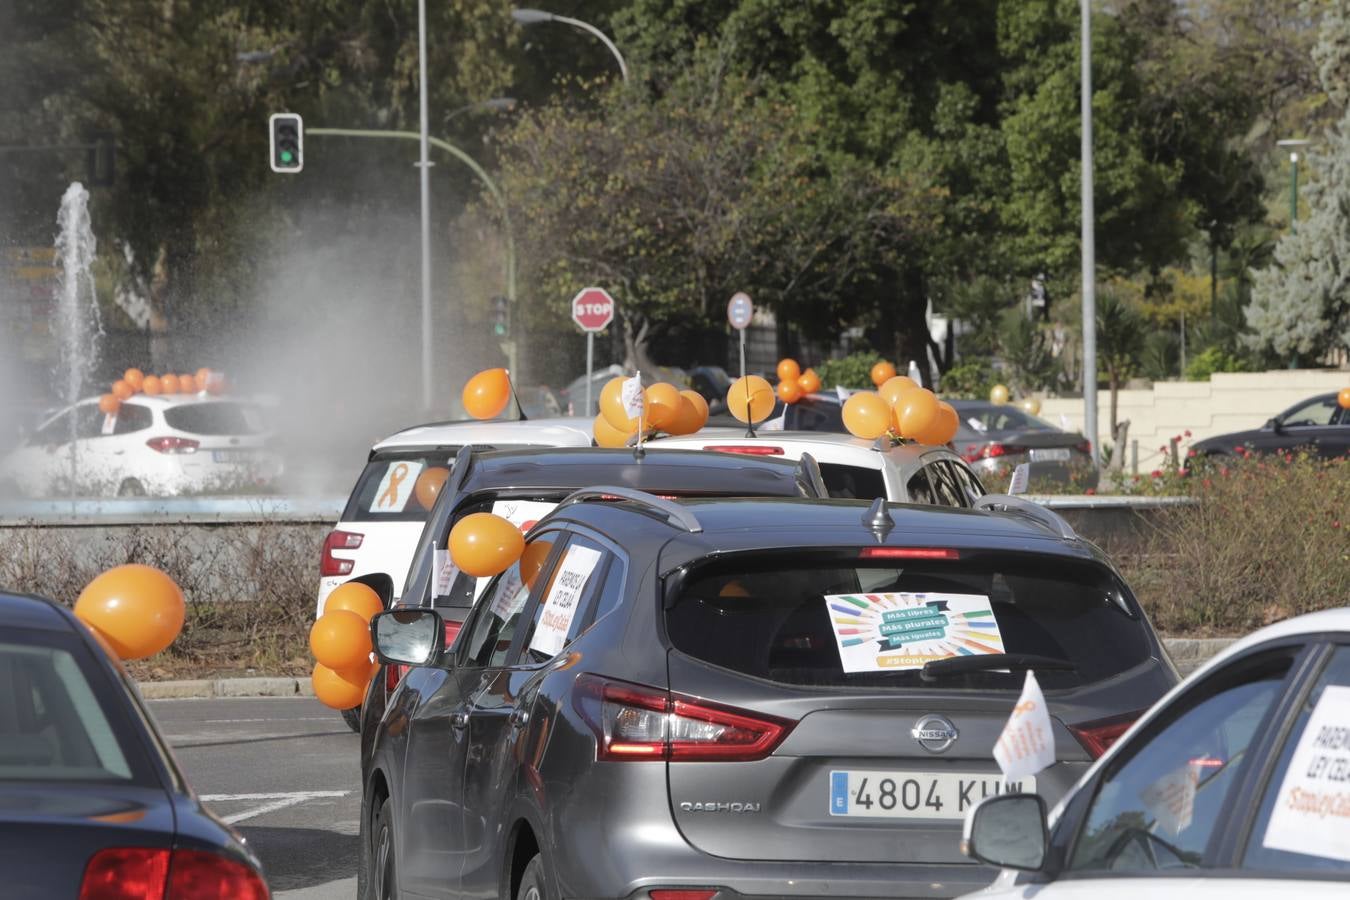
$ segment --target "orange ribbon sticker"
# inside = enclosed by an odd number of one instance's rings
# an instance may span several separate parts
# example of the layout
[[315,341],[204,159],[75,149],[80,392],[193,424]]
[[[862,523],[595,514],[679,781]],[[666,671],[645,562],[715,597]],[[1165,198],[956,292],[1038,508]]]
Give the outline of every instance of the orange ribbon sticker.
[[387,505],[394,507],[398,506],[399,494],[399,485],[407,478],[409,466],[405,463],[399,463],[390,474],[388,486],[385,492],[377,502],[377,507],[383,507]]

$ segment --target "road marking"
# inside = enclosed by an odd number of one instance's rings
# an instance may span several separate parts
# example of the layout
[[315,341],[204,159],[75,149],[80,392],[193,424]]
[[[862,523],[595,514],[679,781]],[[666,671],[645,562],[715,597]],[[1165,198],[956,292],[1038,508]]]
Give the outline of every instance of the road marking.
[[199,795],[199,800],[205,803],[237,801],[269,801],[261,805],[221,818],[228,824],[233,824],[273,812],[314,799],[340,798],[348,795],[352,791],[303,791],[299,792],[226,794]]

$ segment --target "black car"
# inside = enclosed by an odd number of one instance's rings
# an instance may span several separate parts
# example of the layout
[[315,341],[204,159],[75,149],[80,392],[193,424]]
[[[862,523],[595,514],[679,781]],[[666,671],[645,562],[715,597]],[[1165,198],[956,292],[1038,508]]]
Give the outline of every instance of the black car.
[[[984,497],[976,509],[809,499],[667,500],[619,486],[597,486],[574,494],[531,531],[521,561],[492,581],[449,650],[437,609],[396,609],[377,614],[371,629],[383,660],[413,666],[391,698],[364,765],[359,875],[362,897],[665,898],[952,896],[987,885],[996,873],[960,855],[961,818],[983,795],[1030,788],[1054,803],[1135,718],[1178,680],[1139,604],[1109,561],[1052,512],[1011,497]],[[991,753],[1030,668],[1035,670],[1055,721],[1055,763],[1006,787]],[[879,616],[885,630],[858,630],[862,619]]]
[[1337,393],[1328,393],[1310,398],[1269,419],[1261,428],[1211,437],[1195,443],[1192,448],[1198,456],[1216,457],[1236,455],[1244,450],[1262,454],[1308,448],[1322,458],[1330,459],[1350,454],[1350,409],[1340,408]]
[[22,900],[57,898],[200,898],[204,900],[265,900],[270,896],[256,855],[239,835],[201,806],[175,763],[169,749],[120,664],[110,659],[83,624],[67,608],[42,598],[0,593],[0,896]]
[[[444,550],[452,527],[464,516],[477,512],[509,514],[512,504],[534,509],[538,519],[572,492],[597,483],[615,484],[674,497],[761,496],[828,497],[817,463],[808,456],[800,461],[681,450],[651,449],[638,456],[631,449],[557,448],[482,452],[470,448],[459,452],[450,482],[441,493],[424,526],[406,579],[403,597],[385,603],[439,608],[445,621],[445,642],[448,647],[487,581],[460,574],[447,583],[436,583],[437,548]],[[363,736],[363,757],[368,749],[373,727],[384,713],[386,697],[403,675],[403,667],[386,667],[371,683],[356,726]],[[529,519],[514,517],[523,530],[531,523]]]

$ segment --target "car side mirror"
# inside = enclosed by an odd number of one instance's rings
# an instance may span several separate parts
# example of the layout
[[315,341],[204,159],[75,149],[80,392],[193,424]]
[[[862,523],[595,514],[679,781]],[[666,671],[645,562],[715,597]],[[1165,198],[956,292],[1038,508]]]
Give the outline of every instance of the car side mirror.
[[1044,866],[1048,841],[1047,815],[1043,799],[1036,794],[1003,794],[987,798],[974,807],[966,816],[960,848],[966,856],[993,866],[1034,871]]
[[1277,433],[1281,433],[1283,430],[1283,425],[1282,420],[1278,417],[1274,417],[1267,420],[1265,427]]
[[443,651],[444,625],[439,613],[433,609],[401,608],[378,613],[370,620],[375,653],[382,663],[412,666],[424,666],[432,664]]

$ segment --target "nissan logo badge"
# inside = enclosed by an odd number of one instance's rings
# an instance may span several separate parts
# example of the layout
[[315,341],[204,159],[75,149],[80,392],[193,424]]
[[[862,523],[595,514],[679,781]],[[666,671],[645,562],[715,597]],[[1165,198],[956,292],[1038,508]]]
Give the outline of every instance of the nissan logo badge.
[[911,736],[926,750],[933,753],[941,753],[948,749],[959,737],[959,732],[949,720],[940,715],[930,714],[919,719],[911,731]]

